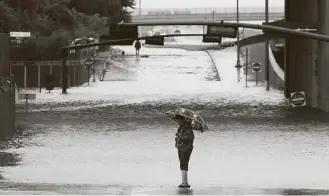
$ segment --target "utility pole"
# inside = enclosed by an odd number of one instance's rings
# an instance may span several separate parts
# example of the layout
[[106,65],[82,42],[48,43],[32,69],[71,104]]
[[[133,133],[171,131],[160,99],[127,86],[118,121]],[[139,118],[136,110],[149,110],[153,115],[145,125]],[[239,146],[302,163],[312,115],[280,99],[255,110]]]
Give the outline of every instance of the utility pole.
[[[240,38],[240,34],[239,29],[238,27],[237,40],[237,63],[235,67],[237,68],[241,68],[240,59],[240,43],[239,45]],[[236,18],[237,16],[237,23],[239,23],[239,0],[235,1],[237,2],[237,10],[236,8],[237,13]]]
[[142,0],[139,0],[139,13],[140,17],[142,14],[142,10],[141,6]]
[[247,46],[246,51],[246,61],[245,59],[246,65],[246,73],[245,71],[246,75],[246,87],[248,87],[248,69],[249,59],[249,55],[248,51],[249,53],[249,49]]
[[[269,63],[269,39],[270,38],[266,37],[265,42],[265,76],[266,90],[268,91],[270,90],[269,77],[269,67],[270,69],[269,65],[270,61]],[[268,24],[269,20],[269,12],[268,8],[269,10],[268,0],[265,0],[265,24]]]

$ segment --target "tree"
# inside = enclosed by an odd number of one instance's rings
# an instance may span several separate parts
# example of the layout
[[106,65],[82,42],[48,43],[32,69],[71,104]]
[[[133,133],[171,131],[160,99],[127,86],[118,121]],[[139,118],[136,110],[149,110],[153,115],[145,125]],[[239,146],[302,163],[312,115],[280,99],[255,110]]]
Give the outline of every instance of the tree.
[[134,9],[135,4],[135,0],[122,0],[122,4],[118,6],[109,5],[109,0],[0,0],[0,32],[8,33],[11,31],[31,31],[32,37],[29,41],[25,43],[19,48],[13,51],[14,55],[21,57],[25,56],[30,59],[38,60],[46,60],[48,59],[55,60],[60,57],[60,53],[61,47],[70,43],[70,40],[84,36],[93,36],[97,37],[102,34],[107,34],[107,23],[117,23],[123,21],[130,21],[130,14],[129,9]]

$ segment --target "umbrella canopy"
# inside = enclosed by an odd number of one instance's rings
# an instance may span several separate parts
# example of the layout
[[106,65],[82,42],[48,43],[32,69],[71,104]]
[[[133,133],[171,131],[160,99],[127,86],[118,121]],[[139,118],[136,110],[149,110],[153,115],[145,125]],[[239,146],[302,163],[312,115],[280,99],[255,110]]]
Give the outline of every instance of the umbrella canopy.
[[166,114],[171,120],[176,121],[176,115],[184,116],[185,118],[191,125],[194,130],[201,131],[201,132],[208,131],[208,127],[205,122],[200,115],[188,109],[182,108],[176,108],[178,109],[171,110],[166,112]]

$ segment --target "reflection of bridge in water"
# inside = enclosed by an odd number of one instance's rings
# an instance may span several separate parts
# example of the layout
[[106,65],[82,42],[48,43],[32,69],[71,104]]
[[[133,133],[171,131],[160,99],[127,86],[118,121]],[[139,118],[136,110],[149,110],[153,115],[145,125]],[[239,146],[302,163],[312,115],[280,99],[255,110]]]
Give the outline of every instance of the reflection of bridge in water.
[[[232,21],[236,21],[236,14],[237,12],[235,7],[231,7],[227,8],[183,8],[161,9],[144,9],[140,10],[136,9],[132,16],[132,21],[135,22],[165,21],[187,21],[191,22],[203,21],[207,22],[217,20]],[[243,7],[239,9],[239,14],[240,20],[250,21],[257,20],[265,20],[265,7]],[[284,15],[284,7],[269,7],[269,20],[278,20],[283,19]]]

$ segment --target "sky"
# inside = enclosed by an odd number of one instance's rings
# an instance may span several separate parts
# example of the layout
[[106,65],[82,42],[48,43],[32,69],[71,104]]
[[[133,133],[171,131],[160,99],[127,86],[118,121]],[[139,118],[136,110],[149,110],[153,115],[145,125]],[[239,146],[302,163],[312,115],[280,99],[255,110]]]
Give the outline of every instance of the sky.
[[[235,7],[237,2],[236,0],[135,0],[136,2],[136,6],[138,9],[139,5],[139,1],[141,1],[142,8],[157,8],[161,9],[166,8],[187,8],[208,7],[206,8],[213,7]],[[239,7],[258,7],[265,6],[265,0],[239,0]],[[284,1],[286,0],[269,0],[269,6],[272,7],[283,7],[284,5]]]

